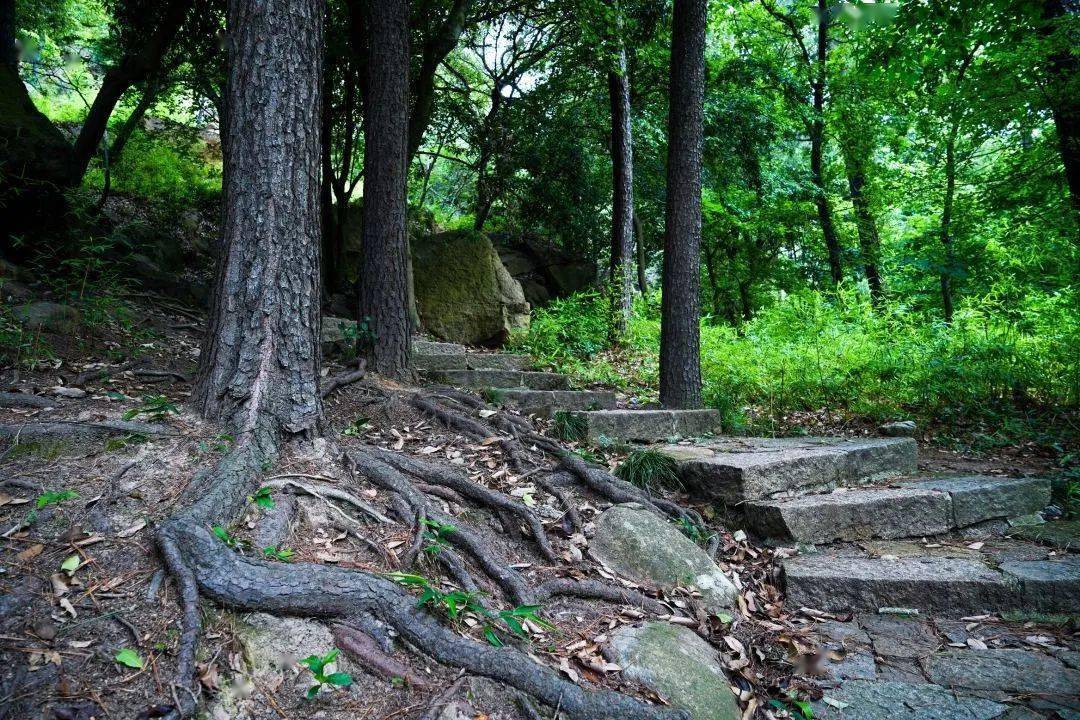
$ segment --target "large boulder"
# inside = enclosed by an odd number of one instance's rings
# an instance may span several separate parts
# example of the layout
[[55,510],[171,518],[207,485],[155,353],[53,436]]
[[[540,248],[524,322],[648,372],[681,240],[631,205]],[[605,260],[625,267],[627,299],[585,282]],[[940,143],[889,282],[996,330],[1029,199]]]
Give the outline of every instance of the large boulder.
[[709,644],[688,628],[663,622],[650,622],[640,627],[624,626],[613,631],[604,653],[609,660],[621,666],[624,676],[647,687],[663,697],[674,706],[689,711],[694,720],[735,720],[742,715],[716,652]]
[[556,246],[551,242],[537,236],[497,233],[491,235],[492,242],[509,273],[521,284],[527,301],[534,306],[543,305],[553,299],[567,296],[592,285],[597,278],[597,270],[595,265]]
[[76,331],[81,319],[81,315],[77,308],[66,305],[44,301],[30,303],[17,307],[13,311],[13,315],[30,330],[60,333],[72,333]]
[[596,530],[589,547],[591,553],[613,571],[633,581],[668,588],[678,585],[693,587],[700,592],[708,609],[714,613],[731,607],[737,594],[737,589],[706,552],[686,537],[672,524],[640,505],[630,503],[615,506],[602,513],[596,521]]
[[489,239],[483,234],[465,231],[454,231],[413,239],[412,246],[417,311],[422,327],[437,338],[466,344],[496,346],[501,344],[514,332],[528,327],[530,307],[520,285],[505,268]]

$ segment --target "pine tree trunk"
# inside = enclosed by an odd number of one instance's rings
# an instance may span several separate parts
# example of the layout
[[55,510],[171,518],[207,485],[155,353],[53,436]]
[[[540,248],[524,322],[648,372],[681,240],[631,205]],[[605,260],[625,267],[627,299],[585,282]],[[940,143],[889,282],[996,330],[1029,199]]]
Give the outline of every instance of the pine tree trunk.
[[225,156],[225,214],[217,281],[193,401],[203,414],[231,426],[241,440],[253,436],[257,442],[272,442],[281,433],[310,435],[318,429],[322,410],[318,386],[321,361],[319,352],[320,122],[323,36],[321,0],[229,0],[227,21],[230,61]]
[[865,160],[857,156],[857,151],[846,142],[842,149],[847,177],[856,223],[864,269],[870,291],[871,301],[875,304],[879,303],[884,293],[878,265],[880,244],[876,221],[865,190],[866,181]]
[[608,82],[611,111],[611,145],[613,194],[612,199],[612,233],[609,278],[612,288],[612,299],[614,320],[613,327],[614,340],[620,341],[626,334],[631,312],[633,289],[633,169],[630,100],[625,49],[620,46],[618,57],[618,70],[608,72]]
[[[1048,92],[1067,184],[1074,212],[1080,220],[1080,102],[1075,91],[1077,70],[1080,66],[1075,50],[1077,39],[1073,30],[1049,57],[1048,70],[1050,81]],[[1041,33],[1045,37],[1054,32],[1058,23],[1072,20],[1080,10],[1080,4],[1075,0],[1044,0],[1043,7],[1044,24]],[[1076,28],[1074,24],[1066,27]]]
[[824,174],[823,160],[824,148],[824,96],[826,80],[826,67],[828,44],[828,13],[826,0],[818,0],[817,21],[817,54],[814,80],[812,85],[813,99],[813,116],[810,128],[811,152],[811,170],[812,180],[815,186],[815,201],[819,222],[827,252],[831,279],[834,284],[839,284],[843,278],[840,242],[833,223],[831,207],[829,202]]
[[371,336],[361,339],[361,349],[372,370],[389,377],[402,378],[408,374],[411,360],[411,325],[409,316],[408,247],[406,232],[406,208],[409,53],[409,0],[369,0],[365,5],[365,20],[370,39],[367,67],[367,89],[364,112],[364,197],[359,319],[367,321]]
[[954,121],[946,139],[945,190],[941,226],[941,241],[943,248],[943,265],[940,275],[940,284],[944,319],[947,324],[952,322],[954,312],[953,293],[951,282],[955,255],[953,247],[952,220],[954,205],[956,173],[955,148],[958,131],[958,123]]
[[660,363],[660,401],[667,408],[693,408],[701,405],[700,322],[701,172],[703,139],[704,61],[706,15],[707,0],[674,0],[668,129],[668,151]]

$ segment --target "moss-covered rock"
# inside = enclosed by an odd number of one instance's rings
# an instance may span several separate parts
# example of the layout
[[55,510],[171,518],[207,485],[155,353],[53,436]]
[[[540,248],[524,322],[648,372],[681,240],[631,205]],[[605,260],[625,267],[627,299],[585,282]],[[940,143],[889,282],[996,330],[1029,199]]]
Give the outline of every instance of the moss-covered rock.
[[513,331],[528,327],[530,309],[520,285],[507,271],[487,236],[469,231],[454,231],[413,239],[412,247],[417,308],[423,328],[440,339],[475,345],[498,345],[504,342]]

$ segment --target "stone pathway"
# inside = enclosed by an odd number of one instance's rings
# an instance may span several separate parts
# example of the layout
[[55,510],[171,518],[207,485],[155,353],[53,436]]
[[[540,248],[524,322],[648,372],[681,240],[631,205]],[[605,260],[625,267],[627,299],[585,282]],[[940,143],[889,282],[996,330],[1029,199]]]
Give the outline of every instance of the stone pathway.
[[[619,408],[611,391],[571,389],[567,377],[532,370],[527,356],[474,352],[447,343],[416,343],[417,367],[432,381],[488,390],[488,398],[546,418],[564,410],[584,422],[586,440],[649,443],[675,460],[682,483],[694,498],[710,500],[762,541],[792,548],[781,570],[787,605],[822,620],[814,629],[824,648],[816,678],[823,695],[812,706],[814,718],[948,720],[1080,720],[1080,644],[1073,638],[1080,597],[1080,522],[1043,523],[1038,513],[1050,503],[1050,482],[1038,478],[919,477],[916,444],[911,438],[722,438],[716,412]],[[654,622],[616,632],[606,651],[633,678],[702,719],[738,717],[714,652],[685,628]],[[591,550],[621,576],[660,584],[711,575],[716,567],[699,548],[670,527],[649,527],[650,514],[634,506],[615,506],[601,516]],[[713,603],[721,607],[733,589],[718,570]],[[1073,617],[1052,634],[1045,634],[1050,612]],[[674,580],[660,576],[673,566],[681,575]]]

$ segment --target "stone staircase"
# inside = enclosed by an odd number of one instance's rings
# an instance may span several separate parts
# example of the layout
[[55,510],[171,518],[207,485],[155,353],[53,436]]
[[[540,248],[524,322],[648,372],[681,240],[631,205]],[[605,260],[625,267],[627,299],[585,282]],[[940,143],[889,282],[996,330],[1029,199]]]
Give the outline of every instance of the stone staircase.
[[571,389],[566,376],[533,370],[528,356],[471,351],[458,344],[416,342],[416,366],[429,381],[487,390],[493,400],[545,418],[563,410],[582,422],[587,442],[617,441],[652,444],[675,461],[680,479],[692,498],[712,501],[764,542],[798,548],[799,553],[783,561],[782,573],[788,605],[830,612],[878,612],[892,607],[959,616],[1010,611],[1080,613],[1080,555],[1070,553],[1059,540],[1052,543],[1062,549],[1050,551],[1021,519],[1031,517],[1050,503],[1050,484],[1044,479],[978,476],[919,477],[916,442],[909,438],[750,438],[721,436],[717,411],[618,408],[612,391]]

